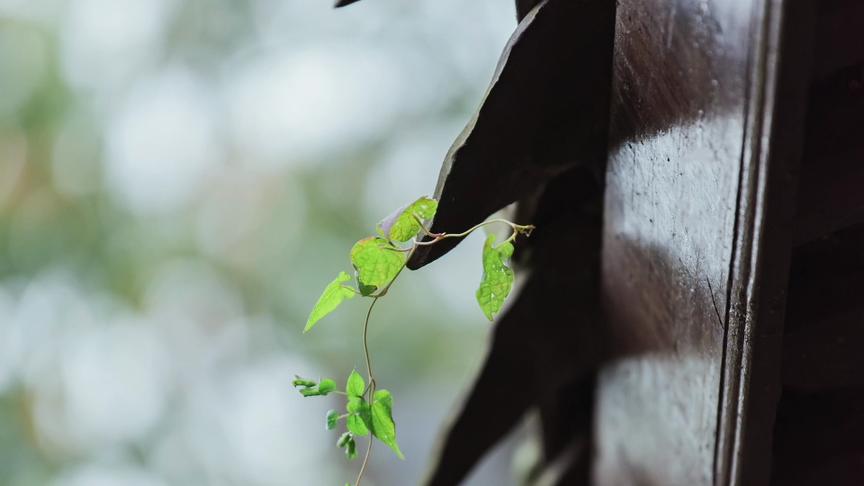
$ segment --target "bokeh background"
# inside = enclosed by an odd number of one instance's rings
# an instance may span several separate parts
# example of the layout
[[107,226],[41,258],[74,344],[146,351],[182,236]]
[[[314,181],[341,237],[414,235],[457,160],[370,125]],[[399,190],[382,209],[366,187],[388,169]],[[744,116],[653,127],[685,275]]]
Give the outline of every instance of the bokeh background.
[[[0,486],[327,485],[352,481],[360,462],[348,463],[334,444],[339,433],[324,431],[324,411],[342,406],[338,397],[303,399],[289,386],[294,374],[343,380],[352,367],[362,367],[360,332],[364,303],[354,299],[304,337],[300,331],[321,289],[341,270],[351,270],[346,251],[391,210],[433,190],[442,158],[478,103],[515,22],[512,2],[497,0],[370,0],[335,12],[325,0],[0,0]],[[396,419],[405,462],[378,446],[368,483],[382,486],[418,484],[440,431],[481,362],[490,328],[472,297],[481,274],[479,234],[427,270],[406,274],[378,308],[370,338],[379,382],[394,392]],[[468,484],[509,485],[512,446],[505,446],[483,464]]]

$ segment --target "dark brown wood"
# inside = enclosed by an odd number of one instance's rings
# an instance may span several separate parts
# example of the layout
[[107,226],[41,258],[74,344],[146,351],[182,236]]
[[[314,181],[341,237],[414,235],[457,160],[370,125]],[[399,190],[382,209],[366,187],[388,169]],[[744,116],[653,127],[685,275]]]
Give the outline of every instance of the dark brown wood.
[[[587,452],[590,440],[595,370],[605,355],[604,330],[599,316],[598,295],[600,230],[599,202],[602,192],[590,172],[583,169],[573,171],[552,181],[527,215],[539,225],[530,239],[523,242],[516,257],[520,265],[518,274],[528,274],[513,303],[495,324],[492,344],[480,374],[448,429],[426,485],[445,486],[458,484],[483,455],[500,439],[507,434],[530,409],[539,408],[542,428],[543,454],[537,468],[542,471],[554,463],[577,468],[567,486],[587,485],[587,476],[580,482],[571,481],[578,471],[586,472],[590,463]],[[581,443],[584,447],[571,449],[572,443]],[[576,186],[581,189],[575,197],[572,191]]]
[[[862,308],[835,317],[820,319],[807,327],[787,334],[784,339],[783,350],[783,384],[787,389],[814,391],[856,386],[864,388],[864,374],[862,368],[864,361],[862,346],[864,342],[864,305]],[[857,289],[862,290],[864,287],[858,285]]]
[[861,297],[864,292],[864,227],[860,226],[833,233],[829,236],[820,238],[795,249],[793,259],[789,285],[789,300],[787,313],[786,332],[791,335],[801,332],[815,332],[819,329],[824,329],[822,322],[853,313],[864,305]]
[[619,1],[614,59],[611,148],[607,177],[603,290],[620,357],[601,373],[598,387],[596,484],[601,485],[695,485],[766,484],[769,471],[773,417],[779,391],[779,363],[794,191],[800,159],[809,72],[807,44],[814,16],[803,13],[813,4],[777,1]]
[[[811,89],[807,124],[806,145],[796,229],[794,239],[797,244],[801,244],[849,226],[864,222],[864,193],[861,189],[864,179],[864,146],[860,143],[864,138],[864,62],[841,68],[814,83]],[[864,47],[858,46],[854,49],[848,46],[845,52],[858,52],[864,58]]]
[[620,358],[602,372],[598,383],[596,484],[605,486],[690,484],[707,486],[714,478],[714,457],[732,249],[735,244],[735,226],[748,74],[752,6],[736,10],[715,0],[702,7],[694,1],[619,1],[613,66],[612,141],[607,178],[603,266],[603,291]]
[[864,50],[861,46],[862,42],[861,36],[864,31],[864,3],[859,0],[821,0],[816,2],[819,9],[816,28],[815,43],[814,75],[817,80],[833,73],[839,69],[864,62]]
[[793,255],[789,287],[788,316],[784,340],[783,369],[783,395],[779,404],[774,435],[774,476],[772,484],[785,486],[826,484],[847,485],[859,484],[863,474],[864,438],[864,357],[861,353],[861,345],[864,341],[864,242],[864,225],[858,225],[815,240],[797,248]]
[[727,339],[723,397],[719,419],[716,471],[716,484],[753,485],[767,484],[772,471],[771,466],[776,408],[780,398],[781,360],[792,238],[796,222],[794,212],[804,147],[808,90],[812,68],[815,1],[792,1],[765,3],[764,33],[756,48],[753,78],[755,97],[752,101],[747,133],[752,152],[749,175],[742,178],[742,187],[750,187],[749,196],[741,198],[739,220],[752,226],[739,232],[743,241],[751,240],[750,244],[743,244],[734,272],[729,336],[736,335],[737,340]]
[[[444,161],[435,194],[440,203],[431,228],[433,232],[460,232],[482,221],[495,211],[515,201],[535,195],[544,183],[572,168],[605,159],[608,124],[608,104],[614,0],[544,0],[523,19],[506,48],[481,107],[454,143]],[[458,239],[447,239],[435,245],[420,247],[408,263],[409,268],[416,269],[443,255],[458,243]]]
[[[426,483],[430,486],[458,485],[478,460],[532,408],[540,408],[544,453],[536,470],[560,469],[555,476],[569,486],[588,483],[594,377],[605,348],[599,317],[598,288],[603,163],[605,159],[614,0],[548,0],[534,3],[509,42],[481,108],[452,147],[444,163],[436,192],[440,204],[431,231],[460,232],[486,218],[489,214],[518,199],[520,220],[537,225],[531,239],[518,241],[516,259],[527,276],[513,302],[496,324],[491,350],[476,381],[446,433]],[[414,269],[433,261],[455,245],[457,240],[446,240],[440,245],[420,247],[407,266]]]
[[516,8],[517,20],[521,22],[521,20],[525,18],[533,8],[537,6],[540,2],[540,0],[516,0],[515,4]]
[[864,474],[864,462],[861,455],[864,450],[864,391],[860,387],[856,389],[843,388],[821,393],[802,393],[786,392],[777,413],[777,429],[775,440],[773,485],[780,486],[804,485],[809,486],[821,485],[858,486]]

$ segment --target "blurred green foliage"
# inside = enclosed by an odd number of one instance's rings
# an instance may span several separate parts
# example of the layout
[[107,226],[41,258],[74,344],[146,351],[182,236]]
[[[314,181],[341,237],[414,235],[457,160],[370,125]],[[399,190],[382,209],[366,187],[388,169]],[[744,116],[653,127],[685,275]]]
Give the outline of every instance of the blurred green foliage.
[[[216,485],[333,484],[345,471],[305,476],[301,464],[332,464],[331,438],[308,439],[322,424],[308,420],[336,404],[328,397],[315,404],[299,400],[290,387],[294,373],[312,371],[322,376],[361,365],[359,337],[363,308],[344,310],[332,323],[301,339],[307,314],[328,278],[344,268],[346,249],[391,209],[433,189],[440,160],[476,105],[513,23],[511,7],[495,1],[383,0],[336,13],[321,2],[293,0],[0,0],[0,295],[0,485]],[[389,477],[418,478],[439,425],[481,359],[488,328],[469,297],[482,274],[475,252],[455,252],[437,275],[408,275],[380,310],[370,336],[383,380],[400,395],[400,409],[422,412],[426,420],[401,420],[400,443],[411,461],[375,464],[375,484],[394,484]]]

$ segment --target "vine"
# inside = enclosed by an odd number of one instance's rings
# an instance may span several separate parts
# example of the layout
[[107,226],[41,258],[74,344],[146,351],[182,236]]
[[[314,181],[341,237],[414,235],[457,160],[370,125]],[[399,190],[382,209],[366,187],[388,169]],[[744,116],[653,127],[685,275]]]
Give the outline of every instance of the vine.
[[[354,486],[360,486],[368,465],[375,438],[386,445],[401,459],[405,459],[397,442],[395,422],[392,417],[393,397],[388,390],[378,389],[368,345],[368,331],[373,310],[379,299],[385,296],[418,247],[432,245],[449,238],[462,238],[483,227],[495,224],[506,224],[512,232],[506,240],[496,245],[496,235],[488,234],[483,249],[482,259],[483,275],[475,296],[485,316],[491,321],[500,310],[513,285],[514,275],[508,263],[514,249],[513,242],[518,234],[529,236],[534,226],[516,224],[504,219],[490,219],[459,233],[432,233],[423,223],[433,218],[437,210],[437,200],[427,197],[423,197],[401,208],[380,222],[376,228],[377,235],[361,239],[351,248],[350,257],[355,272],[357,288],[346,284],[353,278],[343,270],[326,288],[310,313],[303,332],[308,332],[324,317],[334,311],[344,301],[360,296],[372,298],[363,325],[362,341],[366,371],[366,380],[355,369],[349,374],[344,391],[338,391],[335,380],[327,378],[317,382],[297,377],[292,383],[304,397],[323,396],[334,393],[346,396],[345,413],[330,409],[326,415],[326,430],[334,430],[343,419],[347,430],[337,439],[337,447],[344,449],[348,460],[358,458],[356,438],[370,435],[369,442]],[[421,241],[424,236],[431,239]]]

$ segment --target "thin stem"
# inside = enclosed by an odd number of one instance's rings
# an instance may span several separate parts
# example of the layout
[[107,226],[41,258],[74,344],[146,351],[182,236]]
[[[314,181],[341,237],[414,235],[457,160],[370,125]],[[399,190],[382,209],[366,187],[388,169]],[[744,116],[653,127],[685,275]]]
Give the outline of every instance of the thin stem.
[[502,223],[508,225],[513,230],[507,241],[512,241],[518,233],[524,233],[529,234],[535,227],[532,225],[519,225],[508,220],[497,218],[488,220],[473,226],[467,230],[460,233],[442,233],[436,234],[432,233],[428,233],[430,236],[434,235],[434,239],[427,241],[414,241],[415,247],[420,246],[428,246],[436,243],[444,239],[451,238],[460,238],[468,235],[479,228],[496,223]]
[[430,229],[426,228],[426,227],[421,219],[415,214],[412,214],[413,217],[420,227],[423,233],[427,236],[436,237],[441,236],[444,234],[442,233],[432,233]]
[[369,443],[362,463],[361,468],[355,481],[355,486],[360,486],[361,482],[369,461],[374,440],[371,434],[369,438]]
[[[423,242],[419,241],[415,238],[413,246],[409,249],[394,249],[395,251],[408,252],[406,260],[388,284],[380,291],[372,296],[373,300],[367,311],[364,323],[362,336],[364,355],[368,376],[368,384],[364,394],[369,402],[373,400],[376,388],[376,382],[373,372],[368,343],[368,332],[371,315],[377,301],[386,294],[404,269],[417,247],[430,245],[447,238],[458,238],[466,236],[480,228],[491,224],[500,223],[506,224],[512,229],[512,233],[506,241],[513,241],[518,234],[529,234],[534,229],[534,225],[519,225],[504,219],[491,219],[473,226],[464,232],[451,234],[443,233],[433,233],[423,225],[422,221],[414,215],[425,235],[433,238],[432,240]],[[360,486],[362,480],[368,465],[375,438],[370,434],[369,443],[363,461],[354,486]]]
[[[368,393],[367,400],[371,401],[371,399],[374,395],[376,383],[372,368],[368,344],[368,331],[371,314],[375,305],[382,294],[374,297],[367,312],[364,323],[363,334],[363,342],[364,354],[367,370],[369,383],[364,394]],[[365,473],[371,455],[372,445],[375,439],[370,435],[369,440],[369,444],[366,451],[362,465],[355,482],[355,486],[359,486]],[[384,294],[389,287],[389,284],[385,289]]]
[[368,309],[365,320],[363,330],[363,336],[362,338],[364,350],[364,354],[367,370],[369,382],[369,387],[374,386],[374,374],[373,374],[368,344],[368,331],[370,319],[372,311],[380,296],[375,296]]
[[[368,344],[368,332],[370,319],[373,309],[379,298],[384,296],[404,269],[407,263],[414,251],[415,247],[412,247],[406,258],[406,264],[403,264],[393,278],[381,292],[374,296],[366,315],[363,330],[363,342],[364,354],[368,375],[368,379],[369,383],[364,394],[367,394],[367,400],[371,402],[374,397],[376,386],[376,381],[373,374]],[[370,435],[369,440],[369,444],[357,478],[355,482],[355,486],[359,486],[361,482],[369,461],[371,454],[372,446],[374,442],[374,437]]]
[[362,295],[362,293],[358,290],[353,287],[345,285],[341,285],[342,288],[347,289],[351,291],[357,295]]

